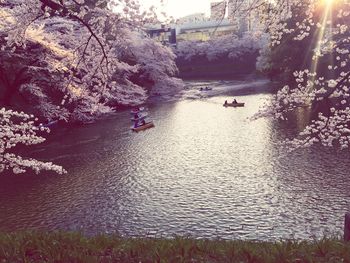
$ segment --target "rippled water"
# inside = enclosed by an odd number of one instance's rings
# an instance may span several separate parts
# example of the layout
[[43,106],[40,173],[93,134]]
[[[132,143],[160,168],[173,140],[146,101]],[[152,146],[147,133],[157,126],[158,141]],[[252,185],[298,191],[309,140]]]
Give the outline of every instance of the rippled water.
[[[46,175],[6,176],[0,177],[0,230],[15,230],[27,228],[81,230],[90,234],[115,232],[130,236],[147,234],[160,236],[187,235],[198,237],[213,237],[268,240],[275,238],[308,238],[342,231],[344,213],[350,208],[349,152],[339,152],[333,149],[313,148],[286,154],[276,145],[279,140],[294,133],[303,126],[306,120],[299,115],[289,124],[263,119],[251,122],[247,120],[270,95],[266,94],[235,96],[236,100],[246,102],[245,108],[225,108],[221,106],[225,99],[231,99],[229,90],[221,95],[213,91],[214,95],[202,99],[157,103],[149,105],[149,112],[153,119],[156,127],[139,133],[131,133],[130,128],[130,114],[125,111],[93,124],[68,130],[62,129],[55,132],[46,144],[36,147],[30,155],[62,164],[70,172],[66,175]],[[188,94],[197,94],[198,90],[190,89]]]

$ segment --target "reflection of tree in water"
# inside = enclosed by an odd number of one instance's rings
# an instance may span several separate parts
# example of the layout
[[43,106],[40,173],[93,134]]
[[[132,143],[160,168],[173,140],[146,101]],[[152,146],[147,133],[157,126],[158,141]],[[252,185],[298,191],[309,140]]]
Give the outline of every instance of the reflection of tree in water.
[[348,152],[338,151],[333,148],[329,148],[318,146],[313,146],[306,149],[299,149],[282,157],[277,159],[271,164],[275,174],[276,194],[276,202],[284,205],[278,207],[282,210],[276,212],[282,215],[282,221],[287,220],[293,220],[293,224],[296,228],[303,227],[306,232],[316,234],[322,236],[324,231],[328,231],[328,234],[335,234],[335,232],[341,231],[344,211],[348,210],[350,206],[349,194],[350,184],[350,178],[347,172],[350,167],[348,160]]
[[[348,151],[340,151],[339,149],[326,147],[319,145],[314,145],[309,148],[300,148],[288,153],[281,147],[276,147],[274,155],[275,159],[271,164],[273,170],[276,177],[276,194],[275,198],[281,203],[285,204],[284,212],[291,215],[295,214],[300,215],[300,220],[304,220],[311,215],[317,220],[322,217],[326,222],[328,219],[327,227],[331,223],[335,225],[342,224],[343,213],[350,207],[349,195],[350,183],[350,178],[347,172],[350,168]],[[311,120],[317,117],[318,112],[325,114],[329,114],[329,109],[334,106],[334,101],[329,100],[325,100],[312,107],[301,107],[288,114],[286,121],[276,121],[273,136],[273,141],[280,141],[295,136],[307,126],[310,124]]]

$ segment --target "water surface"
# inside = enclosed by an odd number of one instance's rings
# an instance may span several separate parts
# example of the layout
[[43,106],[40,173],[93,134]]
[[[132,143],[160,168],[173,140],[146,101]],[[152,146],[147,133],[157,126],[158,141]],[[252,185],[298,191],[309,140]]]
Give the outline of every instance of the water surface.
[[131,133],[130,128],[130,115],[128,111],[123,111],[93,124],[72,129],[60,129],[53,132],[47,143],[38,146],[31,152],[31,156],[62,164],[68,171],[67,175],[44,175],[6,176],[0,177],[0,230],[41,229],[81,230],[89,234],[117,232],[128,236],[145,235],[170,236],[174,235],[269,240],[276,238],[309,238],[342,231],[344,213],[350,208],[349,152],[316,147],[287,154],[280,149],[277,142],[293,134],[305,124],[306,119],[301,115],[287,124],[265,119],[254,121],[247,120],[270,95],[266,94],[255,94],[235,96],[236,100],[246,102],[245,108],[226,108],[221,106],[225,99],[232,99],[232,91],[223,89],[221,94],[216,87],[211,94],[204,95],[198,92],[198,83],[186,93],[189,99],[149,104],[148,108],[156,127],[139,133]]

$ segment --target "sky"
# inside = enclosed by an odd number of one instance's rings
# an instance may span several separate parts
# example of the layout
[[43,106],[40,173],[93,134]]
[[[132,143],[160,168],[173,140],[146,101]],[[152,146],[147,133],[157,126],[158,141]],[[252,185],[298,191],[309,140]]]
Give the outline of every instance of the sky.
[[216,1],[210,0],[163,0],[164,4],[162,5],[160,4],[161,0],[140,0],[139,2],[146,8],[152,5],[156,6],[160,11],[164,11],[166,12],[168,16],[173,16],[174,18],[178,18],[195,13],[206,13],[208,16],[210,12],[210,3]]

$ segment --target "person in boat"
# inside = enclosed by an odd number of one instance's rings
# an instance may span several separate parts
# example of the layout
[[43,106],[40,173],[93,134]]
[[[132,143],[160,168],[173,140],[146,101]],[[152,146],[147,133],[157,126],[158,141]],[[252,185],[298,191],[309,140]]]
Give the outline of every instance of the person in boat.
[[237,104],[238,103],[235,98],[232,103],[233,104]]
[[225,100],[224,105],[227,105],[228,104],[227,100]]
[[137,112],[140,111],[140,107],[136,106],[138,107],[134,107],[133,110],[133,112]]
[[203,88],[201,86],[200,91],[203,91]]
[[136,128],[142,125],[140,123],[139,121],[135,121],[134,124],[134,128]]
[[144,118],[141,122],[141,126],[145,125],[146,123]]

